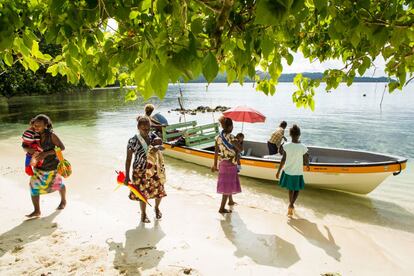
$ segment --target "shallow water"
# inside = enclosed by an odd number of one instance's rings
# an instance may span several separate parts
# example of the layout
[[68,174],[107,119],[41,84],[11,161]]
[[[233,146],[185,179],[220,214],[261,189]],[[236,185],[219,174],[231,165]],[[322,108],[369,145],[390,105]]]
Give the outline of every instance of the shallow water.
[[[342,86],[328,94],[321,90],[316,95],[316,111],[297,109],[291,101],[291,95],[295,88],[292,84],[285,83],[278,85],[276,96],[270,97],[258,92],[249,83],[242,87],[237,85],[215,84],[210,85],[207,90],[205,84],[194,84],[180,85],[184,93],[184,104],[186,108],[195,108],[201,105],[214,107],[218,105],[230,106],[247,105],[258,110],[267,116],[266,122],[259,124],[244,124],[244,132],[249,140],[265,141],[281,120],[286,120],[289,125],[296,123],[302,127],[302,140],[305,144],[312,145],[367,150],[414,158],[414,85],[406,87],[403,92],[397,91],[392,94],[385,93],[381,110],[380,104],[385,84],[355,84],[350,88]],[[54,120],[56,131],[66,144],[77,148],[76,151],[91,162],[114,162],[116,167],[123,167],[126,142],[135,132],[135,116],[142,111],[144,103],[140,101],[125,103],[122,92],[115,90],[96,90],[77,94],[13,98],[9,101],[0,100],[0,139],[17,138],[25,128],[30,118],[39,113],[46,113]],[[400,176],[390,177],[368,196],[357,196],[339,192],[310,189],[306,189],[300,196],[298,203],[301,213],[311,213],[328,220],[333,216],[342,218],[347,221],[359,221],[406,231],[414,232],[414,164],[409,161],[408,168]],[[211,174],[207,168],[173,159],[167,158],[169,185],[189,193],[202,193],[217,197],[214,192],[216,176]],[[275,212],[285,212],[286,192],[276,186],[274,182],[241,177],[244,193],[237,195],[237,199],[247,205]],[[219,117],[219,113],[201,113],[196,116],[188,115],[184,117],[175,112],[167,112],[178,107],[178,85],[171,85],[164,101],[149,99],[171,123],[186,120],[196,120],[200,123],[210,123]],[[241,124],[236,122],[234,132],[241,131]]]

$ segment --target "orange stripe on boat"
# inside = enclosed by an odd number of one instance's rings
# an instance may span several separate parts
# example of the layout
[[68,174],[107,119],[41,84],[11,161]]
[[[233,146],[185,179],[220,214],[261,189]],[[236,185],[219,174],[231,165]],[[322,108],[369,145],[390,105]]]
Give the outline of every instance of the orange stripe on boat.
[[[349,166],[328,166],[310,165],[310,172],[333,173],[368,173],[391,172],[397,172],[406,168],[406,162],[401,162],[403,163],[397,164],[398,163],[384,165],[376,164],[371,165]],[[214,153],[208,153],[200,151],[187,148],[183,148],[179,146],[175,147],[172,147],[168,144],[162,145],[167,149],[174,151],[201,157],[213,160],[214,156]],[[263,168],[278,168],[279,163],[272,160],[266,161],[243,159],[241,159],[241,164],[244,165]],[[306,169],[304,166],[304,170],[306,173]]]

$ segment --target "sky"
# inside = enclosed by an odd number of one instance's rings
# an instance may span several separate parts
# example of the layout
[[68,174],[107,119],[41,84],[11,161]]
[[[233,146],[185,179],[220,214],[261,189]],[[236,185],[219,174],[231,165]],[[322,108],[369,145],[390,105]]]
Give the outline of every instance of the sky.
[[[318,61],[311,62],[307,59],[303,57],[302,53],[293,53],[294,59],[293,63],[289,66],[284,60],[283,65],[283,73],[288,73],[311,72],[322,72],[327,69],[340,69],[344,67],[344,64],[339,60],[332,60],[325,62],[321,63]],[[386,76],[384,69],[385,69],[385,62],[382,57],[378,57],[374,62],[376,68],[372,67],[367,70],[363,76],[370,77],[377,77]]]

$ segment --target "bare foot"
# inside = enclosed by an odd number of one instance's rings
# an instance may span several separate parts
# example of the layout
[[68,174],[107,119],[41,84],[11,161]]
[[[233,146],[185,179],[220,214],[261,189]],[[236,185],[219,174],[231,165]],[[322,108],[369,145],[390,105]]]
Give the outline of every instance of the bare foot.
[[289,206],[287,215],[290,219],[293,215],[294,208],[290,207]]
[[228,205],[231,206],[237,205],[237,203],[233,201],[231,202],[229,202]]
[[26,215],[27,218],[35,218],[40,217],[41,214],[40,211],[34,211],[30,214]]
[[161,219],[162,218],[162,214],[158,208],[155,209],[156,219]]
[[57,210],[63,210],[66,206],[66,201],[61,201],[61,202],[57,208]]
[[146,214],[142,214],[144,215],[141,215],[141,222],[144,223],[150,223],[151,222],[148,218]]
[[228,213],[232,213],[232,211],[224,208],[223,209],[219,209],[219,213],[223,214]]

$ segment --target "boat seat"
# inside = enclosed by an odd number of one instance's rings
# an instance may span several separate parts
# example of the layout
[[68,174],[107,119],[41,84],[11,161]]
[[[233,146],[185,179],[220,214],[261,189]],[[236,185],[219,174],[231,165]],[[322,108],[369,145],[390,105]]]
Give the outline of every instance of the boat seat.
[[248,148],[247,150],[243,152],[243,156],[251,156],[252,150],[252,148]]
[[197,149],[204,149],[209,148],[215,146],[215,141],[211,141],[213,142],[204,143],[197,145],[193,145],[190,147]]
[[263,157],[264,159],[275,160],[281,160],[283,156],[278,154],[273,154],[275,155],[264,155]]
[[317,163],[318,161],[318,157],[316,156],[317,157],[313,157],[311,156],[309,161],[312,162],[313,162]]

